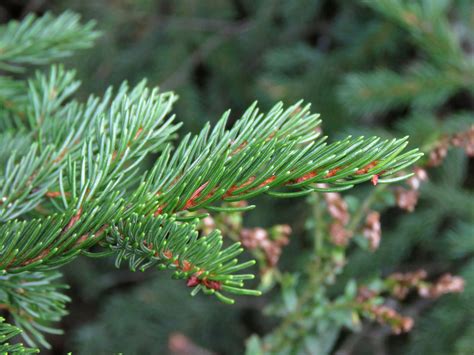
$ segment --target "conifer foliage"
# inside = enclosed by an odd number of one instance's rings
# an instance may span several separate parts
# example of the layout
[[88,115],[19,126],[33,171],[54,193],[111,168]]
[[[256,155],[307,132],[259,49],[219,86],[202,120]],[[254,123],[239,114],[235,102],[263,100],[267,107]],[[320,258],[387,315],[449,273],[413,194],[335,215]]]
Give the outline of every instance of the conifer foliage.
[[[178,92],[181,100],[173,109],[188,130],[197,131],[206,120],[211,120],[230,106],[241,112],[256,97],[264,108],[281,99],[292,103],[303,97],[322,113],[324,133],[342,139],[348,132],[389,137],[410,136],[410,144],[425,151],[424,159],[417,160],[413,178],[396,184],[373,186],[369,183],[342,193],[310,193],[308,198],[280,200],[262,199],[261,207],[245,215],[245,202],[226,202],[200,221],[207,234],[218,228],[224,237],[239,242],[257,261],[260,274],[258,289],[268,294],[263,298],[240,298],[235,307],[220,305],[211,298],[197,297],[184,304],[177,296],[182,292],[182,283],[165,280],[165,273],[130,274],[125,272],[107,273],[108,283],[97,285],[109,266],[105,260],[82,258],[64,270],[69,283],[82,293],[74,297],[76,303],[90,301],[73,315],[97,308],[100,314],[85,322],[79,317],[66,318],[75,330],[59,340],[80,353],[119,351],[126,353],[177,352],[198,346],[219,353],[243,353],[243,340],[254,334],[247,343],[249,354],[270,353],[364,354],[369,353],[410,354],[471,354],[474,350],[472,321],[474,296],[472,163],[473,145],[473,75],[472,58],[474,39],[473,2],[469,0],[395,0],[363,1],[323,0],[199,1],[190,6],[187,1],[81,2],[63,0],[58,8],[73,7],[86,16],[97,19],[108,32],[98,48],[76,64],[87,71],[80,92],[102,92],[110,81],[117,85],[124,77],[136,81],[144,77]],[[76,272],[78,264],[89,272]],[[268,226],[285,222],[291,226]],[[87,80],[96,76],[105,80]],[[304,178],[315,177],[311,171]]]
[[[317,192],[341,191],[370,180],[374,185],[401,180],[407,177],[401,170],[413,164],[421,155],[417,149],[406,150],[407,138],[385,140],[375,137],[346,138],[332,143],[320,135],[318,115],[310,112],[310,106],[299,102],[286,108],[281,102],[267,112],[261,112],[254,103],[233,125],[229,124],[230,112],[226,112],[214,126],[207,125],[196,135],[185,135],[176,146],[174,142],[179,126],[171,112],[177,95],[148,87],[145,80],[134,86],[124,83],[116,89],[110,88],[100,97],[92,95],[83,102],[73,98],[79,86],[74,73],[60,65],[36,68],[67,56],[77,49],[90,47],[98,34],[93,23],[81,24],[75,14],[65,13],[58,16],[48,14],[38,18],[31,15],[19,22],[14,21],[0,28],[0,146],[0,305],[14,326],[2,320],[0,353],[23,350],[22,345],[8,345],[7,340],[20,331],[26,343],[32,347],[49,347],[42,333],[58,333],[54,323],[64,315],[68,299],[63,290],[66,286],[56,282],[60,274],[54,270],[80,256],[115,256],[117,267],[126,262],[132,270],[144,270],[151,267],[172,270],[174,278],[183,279],[194,295],[200,291],[217,296],[222,302],[233,303],[232,295],[260,295],[259,291],[246,288],[243,283],[254,275],[240,272],[253,265],[254,261],[241,262],[237,258],[243,250],[239,243],[225,246],[219,229],[204,235],[198,231],[198,222],[213,212],[237,212],[253,208],[220,204],[245,200],[261,194],[277,197],[295,197]],[[157,157],[146,173],[142,163],[146,157]]]

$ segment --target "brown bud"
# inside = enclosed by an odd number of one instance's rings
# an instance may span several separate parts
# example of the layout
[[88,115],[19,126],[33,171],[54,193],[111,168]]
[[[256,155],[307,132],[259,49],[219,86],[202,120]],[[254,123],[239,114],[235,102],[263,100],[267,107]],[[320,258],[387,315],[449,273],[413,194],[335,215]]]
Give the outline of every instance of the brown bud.
[[197,345],[190,339],[181,333],[173,333],[169,335],[168,346],[171,355],[177,355],[212,355],[213,353],[208,350],[201,347]]
[[451,140],[451,144],[458,147],[463,148],[468,156],[474,156],[474,125],[464,132],[461,132],[453,136]]
[[210,216],[206,216],[202,221],[202,229],[204,234],[209,234],[214,230],[216,229],[216,225],[215,220]]
[[421,283],[427,276],[426,270],[421,269],[413,272],[401,273],[394,273],[387,278],[395,283],[391,291],[394,296],[400,299],[404,299],[412,287],[420,287]]
[[251,249],[260,248],[265,254],[267,264],[272,267],[276,265],[282,252],[282,247],[288,244],[289,240],[288,236],[291,231],[291,227],[284,225],[274,226],[274,231],[279,232],[279,234],[273,235],[273,239],[271,239],[269,234],[265,229],[257,227],[258,228],[249,229],[245,228],[240,231],[240,239],[244,247]]
[[418,190],[422,182],[427,181],[428,179],[428,175],[425,169],[419,167],[415,167],[413,171],[414,175],[407,180],[407,184],[414,190]]
[[395,328],[396,335],[397,334],[410,332],[414,325],[414,320],[410,317],[403,317],[400,319],[400,323],[399,326]]
[[330,225],[330,229],[329,231],[330,235],[330,239],[333,244],[339,246],[346,246],[352,236],[352,233],[351,233],[347,230],[345,228],[339,221],[335,221]]
[[409,212],[413,212],[418,201],[419,193],[418,191],[414,190],[408,190],[401,187],[398,187],[395,191],[396,202],[399,208],[403,209]]
[[390,326],[394,334],[400,334],[405,332],[409,332],[413,327],[414,323],[413,319],[409,317],[405,317],[398,313],[393,309],[387,306],[383,305],[369,305],[364,308],[370,314],[381,324],[386,324]]
[[429,154],[429,160],[427,164],[431,167],[439,166],[441,164],[445,157],[446,157],[449,145],[447,139],[442,139]]
[[375,211],[371,211],[367,216],[365,225],[363,231],[364,237],[368,239],[369,245],[371,251],[375,251],[379,246],[381,238],[381,231],[380,214]]
[[348,207],[346,201],[342,198],[340,194],[336,193],[325,193],[324,197],[326,201],[329,214],[336,220],[340,222],[342,225],[346,225],[349,222],[350,216],[348,212]]
[[449,274],[445,274],[441,276],[437,282],[431,285],[424,285],[420,287],[418,291],[421,296],[427,298],[436,298],[442,295],[449,293],[458,293],[463,292],[465,283],[463,278]]
[[377,292],[374,291],[365,286],[361,286],[358,288],[356,300],[359,303],[363,303],[373,298],[377,295]]

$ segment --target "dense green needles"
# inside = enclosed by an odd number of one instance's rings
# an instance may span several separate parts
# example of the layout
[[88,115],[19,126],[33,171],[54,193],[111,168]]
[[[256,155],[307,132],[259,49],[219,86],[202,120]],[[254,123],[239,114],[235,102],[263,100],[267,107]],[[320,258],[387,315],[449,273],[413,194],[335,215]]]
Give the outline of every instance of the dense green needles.
[[[330,143],[320,133],[318,115],[310,113],[309,106],[299,102],[286,108],[281,102],[264,114],[254,104],[228,129],[228,111],[215,126],[206,125],[198,135],[185,135],[176,146],[172,143],[179,127],[171,113],[176,95],[148,88],[144,81],[133,87],[125,83],[115,90],[109,88],[102,97],[92,96],[84,102],[74,100],[74,94],[79,85],[72,71],[53,65],[48,71],[41,70],[27,79],[17,76],[0,78],[0,145],[0,302],[9,312],[28,344],[48,346],[42,334],[59,332],[49,325],[65,314],[64,304],[70,300],[60,292],[65,286],[54,283],[59,274],[50,272],[80,255],[97,256],[115,255],[117,266],[127,261],[132,271],[154,267],[173,270],[173,277],[186,280],[194,295],[200,291],[215,295],[224,302],[233,303],[229,295],[259,295],[258,291],[245,288],[244,281],[253,278],[253,274],[239,274],[255,262],[240,262],[237,258],[243,250],[238,243],[226,247],[218,229],[205,236],[199,233],[197,223],[210,212],[239,210],[243,208],[220,207],[221,202],[242,201],[264,193],[277,197],[301,196],[313,192],[342,191],[362,182],[385,183],[407,178],[401,171],[421,157],[417,149],[406,151],[407,139],[349,138]],[[0,70],[12,73],[28,71],[32,65],[45,64],[68,55],[77,49],[89,47],[97,36],[92,23],[81,25],[76,15],[67,13],[57,17],[48,14],[40,18],[29,16],[19,23],[13,22],[0,28]],[[4,342],[19,330],[3,322],[0,330]],[[146,173],[141,163],[152,152],[158,157]],[[3,343],[1,351],[18,351],[22,346]]]

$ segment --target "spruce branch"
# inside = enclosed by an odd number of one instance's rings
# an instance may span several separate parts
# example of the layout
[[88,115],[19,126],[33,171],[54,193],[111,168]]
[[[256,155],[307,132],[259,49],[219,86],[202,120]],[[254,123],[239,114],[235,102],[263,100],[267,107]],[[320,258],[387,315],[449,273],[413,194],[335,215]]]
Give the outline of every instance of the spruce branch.
[[135,181],[139,164],[150,152],[157,152],[164,148],[166,143],[172,138],[179,125],[172,125],[174,117],[167,117],[176,98],[173,93],[158,94],[157,90],[149,91],[141,84],[142,90],[139,95],[133,91],[130,99],[125,96],[113,102],[110,111],[100,117],[86,139],[81,148],[77,161],[69,159],[66,166],[59,175],[58,186],[64,207],[55,206],[61,210],[70,207],[73,201],[79,209],[83,201],[92,200],[105,196],[110,192],[120,190]]
[[363,115],[382,113],[400,106],[411,106],[417,109],[427,109],[439,107],[452,95],[458,90],[470,85],[464,73],[453,70],[440,70],[430,65],[416,65],[406,72],[401,74],[390,70],[384,69],[377,70],[370,73],[354,73],[347,76],[339,94],[342,101],[352,113]]
[[421,47],[431,58],[435,62],[443,67],[447,64],[456,67],[461,67],[467,64],[461,47],[458,39],[455,33],[451,28],[446,15],[449,2],[443,1],[419,0],[412,1],[386,0],[377,1],[361,0],[364,4],[379,12],[385,17],[395,22],[409,33],[417,45]]
[[66,12],[56,17],[48,13],[39,18],[31,14],[26,17],[20,22],[12,21],[7,24],[0,27],[0,69],[12,72],[16,72],[23,71],[22,65],[35,65],[46,64],[52,61],[63,58],[70,55],[77,50],[90,47],[95,39],[98,37],[98,32],[94,31],[95,23],[91,21],[85,24],[80,24],[78,15],[70,12]]
[[[66,81],[76,86],[70,74],[62,69],[53,67],[49,76],[37,75],[37,83],[47,89],[48,96],[52,87],[57,87],[57,102],[33,95],[33,111],[31,123],[32,132],[23,136],[39,140],[44,145],[32,144],[28,152],[20,158],[13,151],[0,177],[0,220],[6,221],[26,213],[42,202],[51,202],[53,210],[64,210],[53,200],[59,190],[60,174],[67,162],[69,169],[66,174],[68,178],[73,174],[71,170],[85,163],[84,156],[88,157],[90,171],[86,174],[92,182],[92,170],[100,160],[115,170],[115,174],[125,175],[145,157],[147,152],[156,152],[169,140],[173,138],[178,125],[171,125],[172,119],[166,118],[177,96],[171,93],[160,94],[157,90],[148,90],[145,81],[130,89],[127,83],[122,84],[114,97],[112,89],[107,90],[102,99],[91,96],[85,105],[72,100],[62,107],[60,103],[69,95],[71,85],[65,85],[64,90],[58,90],[62,86],[50,84]],[[120,165],[133,161],[127,169]],[[82,180],[78,185],[81,189],[86,182]],[[75,197],[76,190],[67,193]],[[129,173],[128,182],[135,175]],[[36,82],[30,82],[30,87],[34,87]],[[70,182],[71,186],[76,186],[76,182]]]
[[[43,334],[59,332],[51,326],[65,314],[64,306],[69,299],[58,291],[65,287],[55,283],[59,275],[52,270],[72,261],[76,256],[115,256],[117,268],[125,262],[132,271],[154,268],[172,270],[174,278],[184,280],[194,296],[199,292],[214,295],[223,302],[234,303],[230,295],[260,295],[258,291],[246,288],[243,281],[252,279],[254,275],[239,273],[255,263],[236,259],[244,251],[238,242],[225,248],[219,229],[202,236],[198,231],[198,220],[212,212],[244,211],[256,206],[232,207],[227,203],[250,199],[262,194],[278,197],[296,197],[318,192],[343,191],[363,182],[388,183],[405,179],[402,170],[421,158],[418,150],[405,150],[408,138],[383,140],[377,137],[348,138],[331,143],[320,135],[318,114],[310,114],[310,107],[300,102],[288,107],[280,103],[264,114],[254,104],[229,128],[230,112],[226,112],[213,128],[208,123],[198,135],[186,135],[176,147],[171,143],[179,127],[170,114],[176,96],[172,93],[149,89],[144,81],[131,88],[126,82],[116,90],[109,88],[101,98],[92,96],[83,104],[73,98],[79,86],[74,72],[53,65],[48,72],[38,72],[31,79],[22,81],[15,77],[0,77],[0,146],[0,303],[22,331],[28,344],[48,347]],[[32,16],[0,28],[0,69],[14,73],[29,65],[45,64],[68,55],[74,50],[87,47],[97,36],[92,23],[80,26],[77,16],[67,13],[57,17],[48,14],[40,18]],[[407,84],[404,77],[388,71],[381,82],[391,81],[392,87],[380,87],[373,102],[381,110],[412,101],[412,95],[418,95],[420,83],[429,84],[431,91],[420,95],[418,107],[434,100],[438,105],[450,94],[468,82],[462,74],[471,73],[452,49],[453,70],[440,78],[438,64],[421,68]],[[0,344],[20,331],[0,321]],[[158,153],[150,172],[143,173],[141,162],[151,153]],[[384,101],[384,89],[396,89],[402,85],[400,96],[386,94],[397,103]],[[433,44],[438,30],[413,35]],[[438,47],[446,49],[454,39],[449,35]],[[3,344],[0,349],[8,351],[23,350]],[[427,49],[428,54],[437,57],[439,49]]]
[[25,348],[22,343],[13,344],[9,344],[7,341],[12,338],[22,333],[21,329],[12,325],[5,323],[5,319],[2,317],[0,317],[0,353],[5,354],[25,354],[38,353],[40,349],[32,348]]
[[53,154],[51,147],[47,147],[42,153],[38,153],[38,145],[33,142],[27,154],[18,159],[17,154],[13,151],[5,165],[3,173],[0,177],[0,221],[4,222],[17,217],[29,211],[37,205],[45,193],[52,182],[50,178],[54,171],[55,165],[48,162],[54,161]]
[[[208,123],[198,135],[186,135],[175,149],[170,142],[179,127],[169,115],[176,97],[173,93],[149,89],[143,81],[131,89],[125,82],[116,92],[109,88],[102,98],[91,96],[86,103],[80,103],[72,98],[79,85],[73,72],[54,65],[47,74],[39,72],[24,85],[12,79],[6,81],[8,87],[0,95],[4,111],[9,113],[6,122],[9,132],[2,133],[11,152],[0,177],[0,244],[0,269],[5,280],[49,271],[71,261],[80,254],[92,255],[90,247],[101,246],[98,255],[117,254],[117,266],[126,260],[132,270],[156,267],[174,270],[174,278],[185,279],[195,294],[201,290],[229,303],[234,301],[222,293],[255,295],[259,292],[244,288],[243,281],[253,276],[237,272],[252,265],[253,261],[240,263],[236,258],[243,250],[238,243],[224,249],[220,232],[216,230],[205,236],[198,236],[196,219],[214,211],[232,211],[240,208],[221,207],[219,203],[245,200],[264,193],[277,197],[293,197],[318,192],[340,191],[371,179],[374,184],[401,180],[406,177],[397,173],[420,158],[418,150],[405,151],[407,139],[349,138],[329,144],[319,133],[319,115],[309,113],[310,106],[300,102],[286,108],[280,102],[267,113],[261,113],[254,103],[231,128],[227,129],[230,112],[226,112],[213,129]],[[140,175],[140,163],[150,153],[160,153],[150,172]],[[26,36],[28,26],[35,26],[28,18],[12,30]],[[34,327],[25,325],[41,344],[43,340]],[[56,55],[68,40],[62,39],[63,46],[55,43]],[[29,56],[30,64],[41,63]],[[26,59],[19,56],[16,63],[23,63]],[[13,146],[16,141],[24,142],[18,147]],[[28,147],[25,142],[35,142]]]
[[16,133],[8,130],[0,133],[0,139],[2,148],[0,151],[0,166],[5,166],[6,162],[10,159],[12,152],[21,156],[27,153],[32,144],[31,138],[20,133]]
[[[2,123],[5,129],[11,129],[31,131],[37,130],[46,122],[50,121],[54,115],[59,115],[64,116],[69,109],[69,105],[62,106],[66,100],[70,99],[80,85],[79,81],[74,81],[75,77],[75,71],[67,71],[60,65],[53,65],[47,74],[41,71],[37,71],[35,76],[25,81],[16,80],[4,77],[0,77],[0,84],[5,86],[4,91],[0,92],[0,106],[7,115]],[[54,127],[42,127],[48,129],[54,129]]]
[[461,45],[462,40],[457,32],[449,22],[447,11],[448,2],[423,0],[409,1],[390,0],[374,1],[361,0],[367,5],[408,32],[415,45],[421,49],[424,54],[428,56],[427,61],[418,61],[400,73],[384,69],[374,71],[370,73],[357,73],[349,75],[342,86],[339,95],[343,104],[353,113],[366,115],[382,113],[391,109],[402,106],[410,106],[416,109],[433,109],[439,107],[458,91],[467,90],[472,93],[474,89],[474,66],[469,54]]
[[23,114],[18,106],[23,106],[26,102],[26,85],[24,81],[14,79],[14,78],[4,76],[0,76],[0,112],[2,116],[2,120],[0,122],[0,130],[6,130],[15,129],[24,127],[23,117],[20,116]]
[[[15,222],[3,226],[4,256],[3,267],[19,272],[50,259],[54,265],[62,264],[82,248],[76,246],[61,256],[64,249],[63,240],[67,240],[67,246],[72,246],[92,236],[118,219],[110,216],[112,210],[120,209],[125,216],[135,213],[157,216],[162,213],[174,213],[206,207],[212,210],[211,202],[221,199],[228,201],[246,199],[278,186],[294,187],[305,192],[351,188],[354,184],[380,177],[379,182],[393,181],[387,178],[421,157],[417,150],[401,153],[406,144],[406,139],[379,142],[377,138],[348,139],[328,145],[324,142],[325,138],[314,140],[319,134],[314,130],[319,122],[316,115],[310,115],[309,107],[299,110],[299,104],[284,110],[280,103],[266,115],[260,115],[253,105],[231,130],[225,130],[226,115],[212,131],[207,126],[197,137],[185,137],[171,158],[170,145],[158,160],[153,170],[132,197],[113,200],[111,196],[124,196],[126,187],[136,171],[137,163],[149,150],[153,151],[164,143],[175,129],[168,120],[160,124],[173,100],[166,96],[164,108],[154,100],[141,99],[137,105],[131,105],[127,100],[120,101],[119,108],[110,115],[101,116],[97,125],[97,134],[84,143],[76,161],[69,156],[66,167],[60,171],[57,183],[60,195],[48,195],[55,208],[65,213],[52,216],[43,228],[36,222]],[[14,254],[24,249],[24,240],[37,241],[37,247],[24,254]],[[29,239],[18,238],[29,229],[28,224],[37,226]],[[317,187],[315,183],[329,183],[330,187]],[[151,112],[160,112],[158,120]],[[285,197],[289,193],[279,193],[275,195]],[[62,203],[54,202],[57,197],[61,197]],[[72,230],[76,236],[71,238]]]
[[[158,208],[153,212],[156,216],[162,213],[172,214],[201,209],[218,210],[211,203],[221,200],[230,201],[245,200],[263,193],[278,197],[302,196],[313,191],[329,192],[347,189],[358,183],[370,180],[384,182],[394,181],[391,177],[400,170],[416,161],[420,156],[417,150],[401,153],[407,144],[406,138],[382,141],[378,138],[349,138],[330,144],[325,143],[327,137],[320,138],[317,129],[320,122],[317,115],[309,113],[309,104],[302,109],[301,102],[286,109],[279,103],[266,114],[260,114],[254,103],[230,130],[224,130],[229,114],[225,114],[212,130],[207,126],[196,136],[186,136],[174,152],[167,148],[156,163],[151,175],[152,194],[157,196]],[[285,188],[283,192],[272,191],[280,187]],[[319,183],[327,183],[328,187],[320,187]]]
[[[120,208],[120,202],[111,201],[105,207],[102,200],[97,200],[92,204],[85,204],[79,209],[71,209],[61,214],[54,214],[42,219],[34,219],[26,221],[12,220],[0,226],[0,269],[4,275],[14,273],[19,273],[24,271],[49,270],[69,262],[83,250],[97,243],[105,229],[118,213],[123,212]],[[109,197],[116,198],[116,194]]]
[[[374,138],[347,139],[327,145],[315,129],[319,123],[317,116],[309,113],[309,106],[301,109],[299,103],[285,110],[279,103],[267,115],[259,114],[254,104],[231,130],[225,130],[227,114],[212,131],[208,125],[194,139],[187,135],[172,155],[170,145],[166,148],[152,170],[131,195],[125,191],[137,169],[137,162],[150,150],[156,150],[175,130],[169,120],[161,124],[173,100],[166,96],[164,108],[154,101],[144,99],[131,106],[127,100],[121,101],[113,116],[103,115],[98,122],[97,135],[85,141],[77,161],[69,157],[58,178],[58,195],[49,194],[51,202],[61,213],[37,220],[8,222],[1,227],[2,261],[0,267],[7,273],[49,269],[66,263],[83,251],[104,240],[115,230],[114,226],[135,214],[142,217],[159,218],[161,213],[170,213],[169,225],[175,225],[174,218],[190,219],[188,212],[202,208],[214,209],[211,203],[221,198],[228,201],[246,199],[278,186],[298,189],[295,194],[349,188],[358,183],[380,177],[380,183],[401,179],[405,176],[389,177],[421,157],[417,150],[402,152],[407,143],[406,139],[385,141]],[[176,238],[177,242],[186,244],[187,225],[183,224],[180,230],[185,232],[166,239]],[[135,260],[130,253],[130,243],[115,243],[127,252],[127,258]],[[190,238],[189,248],[203,248],[199,239]],[[248,292],[233,286],[223,285],[223,290],[237,293]],[[294,196],[295,191],[275,193],[278,197]],[[219,233],[211,235],[207,240],[219,240]],[[149,112],[161,112],[158,120]],[[328,183],[329,187],[319,187],[315,183]],[[213,287],[199,283],[212,292]],[[159,232],[154,238],[165,238]],[[175,203],[166,205],[163,201]],[[229,269],[236,272],[236,266]],[[160,219],[155,228],[164,220]]]
[[239,264],[236,257],[243,252],[239,242],[222,250],[223,240],[219,231],[214,231],[207,236],[198,236],[195,224],[178,222],[166,215],[155,217],[142,217],[134,214],[130,218],[121,221],[111,229],[107,241],[111,249],[117,251],[117,258],[116,263],[118,267],[123,260],[127,260],[132,271],[139,269],[143,271],[152,266],[162,269],[170,269],[174,271],[173,277],[177,279],[186,279],[188,287],[193,287],[192,295],[196,294],[201,290],[209,294],[215,294],[221,301],[234,304],[234,300],[224,296],[221,292],[228,292],[240,295],[259,295],[260,292],[243,288],[243,280],[253,279],[253,274],[234,274],[238,271],[254,264],[254,260]]
[[57,283],[57,279],[61,277],[61,273],[53,272],[44,273],[40,272],[34,272],[32,273],[23,273],[11,275],[0,276],[0,283],[2,291],[0,294],[0,308],[6,309],[12,318],[16,326],[23,330],[21,334],[29,346],[35,347],[39,345],[50,348],[42,333],[62,334],[62,330],[51,327],[51,323],[59,321],[66,313],[65,304],[71,300],[59,291],[68,287],[62,284]]
[[71,98],[80,86],[80,82],[75,80],[75,71],[66,71],[63,66],[59,66],[53,65],[47,74],[40,71],[37,71],[35,76],[27,82],[28,88],[26,101],[28,104],[25,108],[25,114],[29,122],[30,130],[37,130],[41,128],[47,132],[55,128],[53,125],[42,127],[44,123],[49,122],[57,124],[57,120],[55,116],[63,117],[69,109],[69,105],[64,105],[65,101]]

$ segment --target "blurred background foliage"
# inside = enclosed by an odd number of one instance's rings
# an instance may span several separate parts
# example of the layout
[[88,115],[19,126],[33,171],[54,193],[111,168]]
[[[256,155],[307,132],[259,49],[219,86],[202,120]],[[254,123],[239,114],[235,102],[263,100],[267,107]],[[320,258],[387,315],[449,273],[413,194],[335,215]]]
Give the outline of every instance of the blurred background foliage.
[[[109,84],[118,85],[124,78],[134,84],[146,76],[150,84],[176,91],[180,97],[175,110],[179,120],[184,122],[183,131],[196,131],[207,121],[215,122],[226,109],[231,108],[234,119],[256,99],[264,110],[280,99],[289,104],[301,98],[312,103],[313,111],[321,113],[324,133],[336,138],[349,134],[376,134],[388,137],[410,134],[412,146],[421,146],[427,154],[429,181],[423,185],[417,208],[411,213],[397,209],[392,194],[383,201],[381,246],[375,253],[349,247],[348,266],[332,289],[336,295],[352,277],[362,280],[395,272],[422,268],[435,275],[447,272],[462,275],[466,281],[465,293],[447,296],[437,301],[408,299],[404,307],[416,320],[415,330],[405,335],[393,336],[378,325],[366,325],[358,333],[340,332],[334,344],[333,354],[474,354],[474,263],[472,259],[474,252],[474,162],[460,149],[444,149],[448,156],[441,164],[429,164],[430,152],[439,152],[441,142],[449,135],[465,131],[474,121],[474,3],[470,0],[378,1],[306,0],[295,1],[275,0],[108,0],[104,1],[86,0],[3,0],[0,5],[1,22],[33,12],[74,10],[87,19],[95,19],[103,34],[94,49],[81,53],[67,64],[78,68],[84,98],[91,92],[102,93]],[[62,320],[66,335],[51,339],[55,353],[97,354],[101,353],[148,354],[167,353],[187,339],[192,340],[195,353],[239,354],[244,352],[245,341],[253,334],[265,335],[277,323],[276,318],[262,316],[262,310],[275,296],[276,290],[257,299],[240,298],[235,306],[226,306],[204,297],[190,298],[185,287],[158,273],[136,273],[113,269],[112,262],[82,259],[66,266],[65,273],[73,301],[69,315]],[[312,251],[305,225],[310,213],[305,199],[280,200],[261,199],[259,208],[246,215],[245,225],[266,227],[287,222],[292,226],[291,242],[283,251],[280,270],[295,271],[303,265],[302,256]],[[367,194],[374,187],[366,186],[344,195],[349,202]]]

